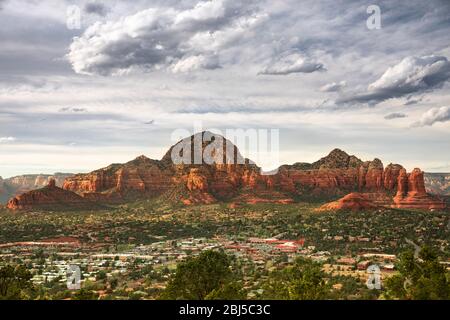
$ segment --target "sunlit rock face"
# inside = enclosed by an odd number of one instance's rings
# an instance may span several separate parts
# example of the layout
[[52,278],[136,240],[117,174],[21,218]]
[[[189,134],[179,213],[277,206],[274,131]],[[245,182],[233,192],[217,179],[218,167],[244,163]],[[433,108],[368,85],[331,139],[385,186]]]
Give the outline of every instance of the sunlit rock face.
[[32,190],[10,199],[7,204],[7,208],[13,210],[22,210],[43,209],[47,210],[60,209],[68,210],[75,209],[88,209],[96,207],[96,204],[91,203],[91,202],[75,193],[57,187],[55,179],[50,179],[46,187],[36,190]]
[[[314,163],[299,163],[281,166],[274,175],[263,175],[260,168],[250,160],[243,157],[236,146],[227,139],[209,132],[202,132],[180,141],[170,148],[161,160],[155,160],[142,156],[124,164],[116,164],[85,174],[79,174],[65,178],[63,189],[92,202],[104,203],[123,202],[138,198],[164,197],[167,201],[181,202],[187,205],[228,201],[239,203],[292,203],[296,199],[313,197],[327,199],[350,195],[329,206],[356,208],[372,208],[383,206],[402,208],[439,209],[443,208],[443,202],[427,194],[425,189],[423,172],[416,168],[410,175],[400,164],[390,164],[385,168],[380,159],[365,162],[337,148],[325,157]],[[33,200],[27,195],[22,197],[22,202],[31,207]],[[12,199],[10,206],[14,208],[16,200]],[[55,185],[51,188],[55,189],[59,182],[53,180]],[[46,197],[40,196],[43,202]]]
[[407,174],[405,169],[401,170],[398,180],[398,190],[396,195],[394,198],[394,203],[393,207],[400,208],[427,209],[445,209],[445,202],[430,195],[426,191],[424,180],[424,173],[420,169],[416,168],[411,173]]
[[333,211],[342,210],[359,211],[378,208],[368,197],[363,194],[359,193],[351,193],[336,201],[328,203],[320,207],[317,211]]

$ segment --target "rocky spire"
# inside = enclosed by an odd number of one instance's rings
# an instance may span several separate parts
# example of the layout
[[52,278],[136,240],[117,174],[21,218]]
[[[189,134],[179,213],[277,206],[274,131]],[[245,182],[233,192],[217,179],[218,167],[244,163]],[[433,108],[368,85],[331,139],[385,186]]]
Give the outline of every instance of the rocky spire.
[[49,178],[48,183],[48,187],[51,188],[55,188],[56,186],[56,182],[54,178]]

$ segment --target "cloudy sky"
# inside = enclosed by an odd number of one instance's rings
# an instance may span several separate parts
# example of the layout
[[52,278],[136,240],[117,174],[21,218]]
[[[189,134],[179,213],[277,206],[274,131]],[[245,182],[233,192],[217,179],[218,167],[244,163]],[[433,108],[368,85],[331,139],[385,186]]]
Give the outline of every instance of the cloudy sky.
[[[160,159],[172,143],[171,134],[175,129],[184,128],[192,132],[194,123],[201,121],[204,128],[280,128],[280,162],[315,161],[337,146],[365,160],[380,157],[385,164],[392,162],[401,163],[409,169],[416,167],[432,172],[450,172],[450,3],[444,0],[426,1],[270,0],[248,1],[221,0],[203,1],[197,0],[77,1],[0,0],[0,176],[7,177],[23,173],[87,172],[114,162],[125,162],[141,154]],[[381,29],[367,28],[368,6],[377,4],[381,11]]]

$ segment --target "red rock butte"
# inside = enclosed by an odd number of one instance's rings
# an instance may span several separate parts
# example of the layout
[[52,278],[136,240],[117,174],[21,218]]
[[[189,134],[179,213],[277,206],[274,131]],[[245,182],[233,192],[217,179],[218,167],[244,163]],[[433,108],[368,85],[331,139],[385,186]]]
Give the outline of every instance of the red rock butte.
[[85,209],[94,209],[98,207],[98,205],[89,201],[77,194],[63,189],[56,186],[56,183],[54,179],[50,179],[47,186],[43,188],[26,192],[9,200],[6,207],[13,210],[30,210],[34,209],[51,210],[62,210]]
[[374,203],[367,198],[364,194],[356,193],[351,193],[338,200],[324,205],[317,210],[320,211],[328,211],[345,210],[358,211],[370,209],[375,209],[378,207]]
[[[383,163],[378,159],[365,162],[338,149],[333,150],[329,155],[313,163],[296,163],[292,165],[282,165],[275,175],[262,175],[259,167],[251,161],[242,157],[237,147],[221,136],[215,136],[208,132],[202,132],[183,140],[172,146],[161,160],[155,160],[142,156],[124,164],[114,164],[87,174],[78,174],[65,179],[62,190],[54,186],[49,186],[45,189],[54,198],[63,203],[68,201],[73,203],[82,199],[92,203],[119,203],[133,200],[160,197],[167,201],[181,202],[187,205],[211,203],[221,201],[236,203],[292,203],[296,199],[306,200],[311,199],[331,200],[356,192],[362,195],[373,207],[382,206],[397,208],[428,209],[445,209],[445,203],[425,192],[423,172],[418,168],[409,174],[400,164],[390,164],[384,168]],[[211,152],[212,156],[223,155],[225,160],[209,164],[172,163],[173,150],[186,141],[191,141],[202,141],[201,152]],[[10,209],[25,208],[32,208],[49,201],[47,197],[39,196],[40,190],[13,198],[8,204]],[[224,139],[220,150],[210,145],[214,139]]]

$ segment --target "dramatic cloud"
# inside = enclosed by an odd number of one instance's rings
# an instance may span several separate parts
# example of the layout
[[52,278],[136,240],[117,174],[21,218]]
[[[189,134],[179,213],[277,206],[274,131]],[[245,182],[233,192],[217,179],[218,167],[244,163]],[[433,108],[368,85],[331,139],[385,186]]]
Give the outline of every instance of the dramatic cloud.
[[[146,154],[156,159],[166,153],[171,131],[176,128],[189,127],[196,121],[203,121],[204,127],[279,128],[282,136],[282,162],[313,161],[338,145],[356,154],[360,153],[403,164],[410,169],[420,165],[425,171],[445,163],[450,173],[450,167],[442,159],[449,159],[448,137],[450,133],[450,122],[440,123],[418,130],[408,130],[404,124],[419,120],[422,114],[433,107],[450,106],[449,83],[444,81],[446,59],[450,60],[449,34],[450,26],[450,6],[442,0],[376,1],[381,8],[382,28],[370,31],[366,26],[368,4],[357,0],[336,1],[328,0],[242,0],[143,0],[133,1],[113,0],[43,0],[0,0],[2,28],[0,34],[0,137],[16,137],[17,141],[0,143],[0,175],[7,176],[31,172],[88,171],[116,162],[128,161],[135,155]],[[83,10],[81,29],[67,29],[67,5],[76,5]],[[403,63],[397,80],[390,76],[377,83],[389,67],[393,68],[410,56],[410,66]],[[385,116],[392,112],[408,114],[408,118],[385,121]],[[320,69],[321,64],[327,72],[295,73]],[[283,75],[257,75],[264,70]],[[335,100],[341,98],[351,102],[340,105]],[[121,77],[102,77],[110,74],[125,74]],[[376,109],[368,107],[384,100]],[[425,59],[432,54],[442,58]]]
[[224,49],[236,44],[239,36],[242,32],[249,29],[262,17],[257,14],[250,7],[245,7],[227,0],[201,1],[191,9],[185,10],[180,10],[173,8],[151,8],[117,20],[104,23],[98,22],[88,28],[81,37],[76,37],[71,45],[68,57],[75,72],[83,74],[99,74],[104,75],[125,73],[136,70],[146,71],[165,68],[169,68],[176,72],[190,71],[196,69],[215,69],[219,67],[217,55]]
[[429,110],[425,113],[424,113],[419,121],[412,124],[413,127],[416,127],[431,126],[435,123],[440,122],[445,122],[450,121],[450,107],[443,107],[437,108],[437,107]]
[[198,69],[207,69],[211,70],[220,68],[221,67],[218,60],[217,56],[211,56],[207,57],[202,55],[196,56],[191,56],[184,59],[180,60],[172,66],[172,70],[174,73],[181,72],[186,72]]
[[91,3],[87,3],[84,8],[84,11],[89,14],[95,14],[101,16],[106,16],[109,10],[104,4],[100,3],[93,2]]
[[17,139],[14,137],[0,137],[0,143],[3,143],[15,141]]
[[270,75],[287,75],[293,73],[311,73],[317,71],[325,70],[324,65],[306,57],[297,52],[286,52],[277,57],[270,62],[259,74]]
[[403,113],[391,113],[389,114],[384,117],[384,119],[389,120],[397,119],[399,118],[403,118],[407,117],[407,115]]
[[320,91],[325,92],[335,92],[339,91],[347,85],[346,81],[342,81],[338,83],[337,82],[333,82],[325,85],[320,88]]
[[378,103],[387,99],[401,97],[410,94],[415,94],[429,91],[435,88],[441,87],[444,83],[450,79],[450,63],[446,57],[431,55],[432,56],[414,57],[409,57],[405,58],[399,63],[387,69],[380,78],[368,86],[368,92],[339,99],[338,102],[361,102]]

